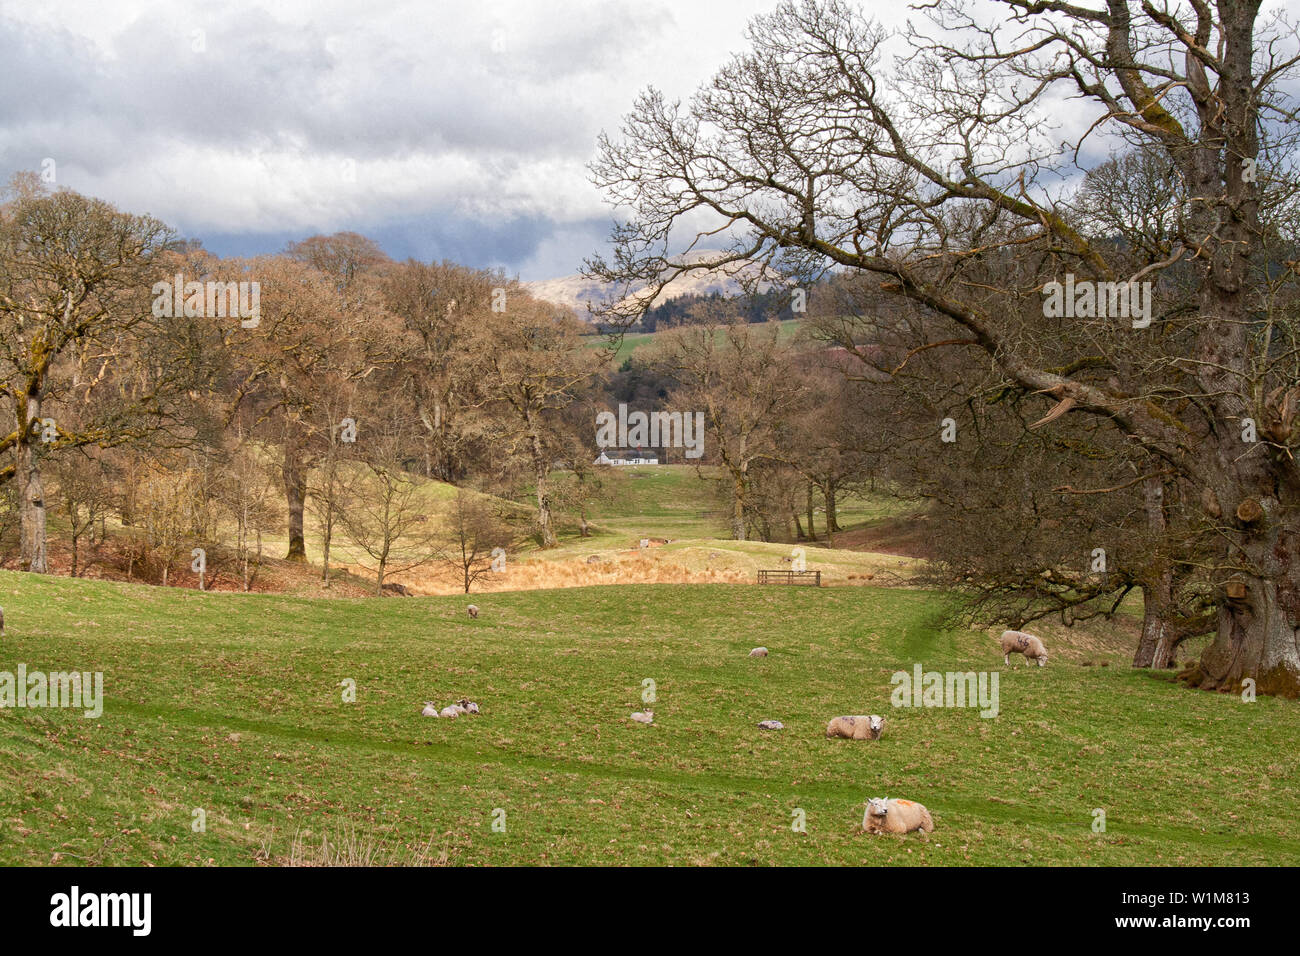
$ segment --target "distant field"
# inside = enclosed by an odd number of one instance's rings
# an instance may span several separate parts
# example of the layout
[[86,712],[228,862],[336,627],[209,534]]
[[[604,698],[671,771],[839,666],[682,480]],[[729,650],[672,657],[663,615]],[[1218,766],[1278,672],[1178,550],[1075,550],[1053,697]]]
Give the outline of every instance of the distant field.
[[[656,333],[630,332],[624,334],[617,342],[617,348],[610,359],[615,366],[619,366],[637,350],[653,344]],[[781,340],[790,339],[800,328],[802,320],[797,319],[779,321]],[[591,348],[608,348],[611,340],[606,336],[592,335],[587,337],[587,345]]]
[[[1050,630],[1053,661],[1046,669],[1004,668],[989,636],[938,631],[931,621],[941,596],[920,591],[864,587],[811,590],[718,585],[613,587],[476,595],[483,616],[469,621],[464,598],[335,600],[214,594],[0,572],[8,633],[0,643],[0,670],[101,670],[108,698],[98,721],[60,710],[0,710],[0,864],[253,864],[306,856],[326,838],[395,859],[466,865],[592,863],[925,865],[930,864],[1300,864],[1294,821],[1300,813],[1300,709],[1290,702],[1196,693],[1125,665],[1132,632]],[[982,720],[973,709],[891,709],[889,674],[919,662],[927,668],[1000,671],[1000,715]],[[857,830],[867,797],[886,795],[924,801],[938,825],[930,839],[865,836]],[[823,739],[826,720],[837,713],[886,714],[887,736],[875,743]],[[422,701],[448,702],[464,694],[482,703],[482,716],[451,721],[420,717]],[[632,724],[627,714],[648,705],[656,712],[652,726]],[[770,734],[754,726],[765,717],[785,721],[786,730]],[[342,703],[340,681],[356,681],[356,703]],[[641,703],[646,678],[657,682],[657,703]],[[1106,833],[1092,832],[1095,807],[1106,811]],[[791,831],[794,811],[806,812],[807,833]],[[206,811],[206,832],[192,832],[195,809]],[[761,661],[745,656],[760,642],[773,652]],[[492,831],[494,809],[504,811],[505,832]]]

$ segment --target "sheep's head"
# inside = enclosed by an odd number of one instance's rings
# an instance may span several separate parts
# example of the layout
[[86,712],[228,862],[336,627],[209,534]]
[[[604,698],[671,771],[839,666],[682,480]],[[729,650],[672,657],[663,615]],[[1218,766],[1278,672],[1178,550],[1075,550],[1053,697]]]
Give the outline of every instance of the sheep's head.
[[871,798],[868,802],[868,815],[882,818],[886,816],[888,812],[888,807],[887,798]]
[[879,736],[883,730],[885,722],[883,717],[876,715],[872,715],[868,718],[869,722],[869,728],[873,735]]

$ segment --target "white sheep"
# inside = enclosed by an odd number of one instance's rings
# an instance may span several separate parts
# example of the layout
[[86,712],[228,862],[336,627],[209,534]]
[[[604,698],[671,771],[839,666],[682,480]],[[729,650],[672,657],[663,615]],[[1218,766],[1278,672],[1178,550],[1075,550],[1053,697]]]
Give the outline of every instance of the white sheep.
[[432,702],[426,701],[423,710],[421,711],[421,715],[427,717],[439,717],[439,712],[437,706]]
[[457,706],[460,707],[465,714],[477,715],[479,712],[479,705],[475,702],[466,699],[462,699],[457,702]]
[[439,715],[441,718],[455,718],[466,712],[459,706],[454,704],[443,708]]
[[653,721],[653,711],[647,711],[645,712],[635,712],[631,714],[631,719],[634,721],[645,724],[651,724]]
[[1048,659],[1048,654],[1040,638],[1034,635],[1014,630],[1005,630],[1000,637],[1000,646],[1004,653],[1004,663],[1009,665],[1009,657],[1011,653],[1022,653],[1027,660],[1036,660],[1039,667],[1045,666]]
[[852,715],[833,718],[828,724],[826,732],[826,738],[841,738],[861,740],[868,739],[879,740],[884,730],[885,722],[884,718],[878,715]]
[[778,720],[770,719],[768,720],[764,720],[758,723],[759,727],[766,730],[779,730],[784,729],[784,724]]
[[467,613],[471,619],[477,619],[479,614],[479,609],[476,605],[472,604],[467,607]]
[[934,824],[930,813],[924,805],[907,800],[883,798],[871,798],[868,802],[862,825],[865,832],[876,834],[885,833],[904,834],[914,831],[933,832]]
[[764,657],[768,656],[768,648],[760,646],[754,648],[750,651],[748,656],[754,658]]

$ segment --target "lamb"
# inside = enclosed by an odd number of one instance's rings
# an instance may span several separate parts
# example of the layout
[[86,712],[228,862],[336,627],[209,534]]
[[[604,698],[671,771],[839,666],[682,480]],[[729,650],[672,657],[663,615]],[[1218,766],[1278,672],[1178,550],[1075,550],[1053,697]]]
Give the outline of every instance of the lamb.
[[479,608],[475,605],[472,604],[467,607],[467,613],[471,619],[477,619],[479,614]]
[[759,646],[754,648],[750,651],[748,656],[755,658],[764,657],[768,656],[768,648]]
[[456,706],[465,714],[472,715],[477,715],[479,712],[479,707],[476,702],[471,701],[467,699],[462,699],[456,702]]
[[635,712],[631,714],[631,719],[634,721],[645,724],[651,724],[653,720],[653,711],[647,711],[645,712]]
[[868,801],[862,824],[864,831],[875,834],[885,833],[904,834],[914,831],[933,832],[934,824],[930,813],[925,806],[908,800],[898,799],[891,799],[872,798]]
[[861,740],[868,739],[877,740],[881,737],[885,724],[884,718],[878,715],[854,715],[833,718],[828,724],[826,732],[826,738],[843,738]]
[[456,718],[465,712],[457,705],[453,704],[443,708],[439,715],[441,718]]
[[439,717],[439,712],[437,706],[432,702],[426,701],[423,710],[421,711],[421,715],[427,717]]
[[1005,630],[1000,637],[1000,644],[1004,654],[1004,663],[1009,665],[1009,657],[1011,653],[1022,653],[1027,660],[1036,660],[1039,667],[1044,666],[1048,659],[1048,654],[1040,638],[1031,634],[1014,630]]
[[784,729],[784,725],[780,720],[769,719],[758,722],[758,726],[762,729],[769,730],[779,730]]

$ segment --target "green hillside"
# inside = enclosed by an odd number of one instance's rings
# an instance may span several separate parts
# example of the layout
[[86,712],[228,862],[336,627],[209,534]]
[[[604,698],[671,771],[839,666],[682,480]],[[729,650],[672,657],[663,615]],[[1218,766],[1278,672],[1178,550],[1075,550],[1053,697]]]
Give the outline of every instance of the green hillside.
[[[214,594],[2,572],[0,592],[8,628],[0,644],[0,671],[103,671],[106,700],[98,720],[58,709],[0,711],[0,864],[250,864],[312,857],[325,837],[348,856],[470,865],[511,863],[926,864],[1295,864],[1300,854],[1290,823],[1300,811],[1296,739],[1300,713],[1293,703],[1202,694],[1125,666],[1130,638],[1098,631],[1053,634],[1048,668],[1004,667],[991,637],[938,631],[932,623],[940,596],[902,588],[787,589],[716,585],[610,587],[475,595],[482,617],[469,620],[464,598],[326,599]],[[974,709],[890,707],[890,674],[920,663],[927,669],[1000,672],[1000,714],[985,720]],[[887,795],[925,802],[938,825],[929,839],[868,837],[857,831],[866,798]],[[880,742],[824,739],[825,721],[838,714],[875,712],[890,720]],[[420,717],[424,700],[444,705],[464,695],[481,703],[482,715],[451,720]],[[649,727],[628,720],[646,706],[656,713]],[[1095,807],[1106,810],[1106,833],[1092,832]],[[658,701],[642,704],[645,679],[656,682]],[[343,703],[341,682],[356,681],[356,702]],[[790,828],[796,809],[806,812],[807,833]],[[765,717],[784,721],[783,732],[756,728]],[[772,649],[766,660],[746,656],[759,643]],[[206,832],[194,832],[195,809],[206,813]],[[504,811],[505,832],[492,830],[497,809]]]

